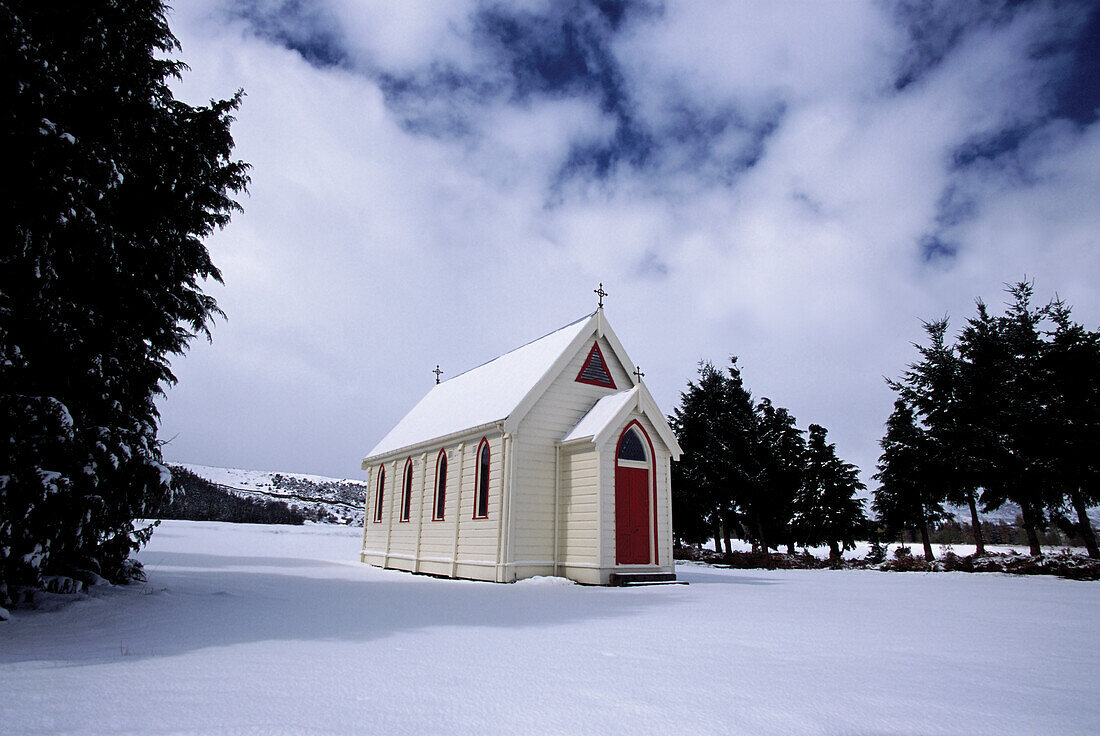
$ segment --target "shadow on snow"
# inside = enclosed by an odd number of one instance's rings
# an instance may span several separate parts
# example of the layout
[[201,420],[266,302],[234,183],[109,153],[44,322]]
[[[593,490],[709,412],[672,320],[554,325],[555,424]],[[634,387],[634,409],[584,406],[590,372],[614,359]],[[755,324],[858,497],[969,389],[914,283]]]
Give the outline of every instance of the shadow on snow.
[[[604,588],[523,583],[511,585],[434,578],[373,568],[353,562],[174,552],[141,554],[149,577],[147,584],[100,589],[53,612],[22,612],[0,632],[0,664],[36,661],[78,665],[133,658],[176,655],[214,647],[276,641],[363,642],[435,627],[481,627],[501,630],[540,627],[566,626],[586,620],[628,618],[655,605],[674,605],[684,601],[679,586],[647,588]],[[766,581],[692,570],[687,577],[694,583],[770,584]],[[312,568],[312,575],[297,573],[302,568]]]

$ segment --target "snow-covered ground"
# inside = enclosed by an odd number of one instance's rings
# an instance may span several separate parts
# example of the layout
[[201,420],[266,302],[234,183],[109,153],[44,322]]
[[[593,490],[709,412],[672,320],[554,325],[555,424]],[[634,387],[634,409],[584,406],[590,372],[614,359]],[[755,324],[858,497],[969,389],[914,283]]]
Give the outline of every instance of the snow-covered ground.
[[285,527],[166,521],[140,556],[149,574],[148,584],[120,589],[103,588],[54,612],[18,612],[0,627],[0,731],[7,733],[281,733],[1004,734],[1096,734],[1100,728],[1100,585],[1052,578],[957,573],[905,574],[859,571],[733,571],[686,565],[677,572],[692,585],[615,589],[580,587],[545,578],[508,585],[441,580],[370,568],[355,562],[359,530],[336,526]]

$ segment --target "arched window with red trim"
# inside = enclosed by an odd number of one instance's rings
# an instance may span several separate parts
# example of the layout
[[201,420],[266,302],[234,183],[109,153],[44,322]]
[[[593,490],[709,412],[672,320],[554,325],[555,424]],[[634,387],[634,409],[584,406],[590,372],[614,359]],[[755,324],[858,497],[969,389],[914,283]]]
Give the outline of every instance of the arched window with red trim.
[[433,511],[433,520],[443,520],[445,512],[447,472],[447,458],[445,450],[441,450],[437,458],[435,499]]
[[383,515],[383,507],[385,472],[384,466],[379,466],[376,494],[376,500],[374,518],[374,523],[381,523]]
[[402,492],[402,501],[400,518],[400,522],[407,522],[410,520],[412,487],[413,465],[411,458],[408,458],[405,465]]
[[488,441],[483,438],[477,450],[476,480],[475,486],[476,490],[474,514],[473,518],[478,519],[488,518],[490,473],[490,449]]

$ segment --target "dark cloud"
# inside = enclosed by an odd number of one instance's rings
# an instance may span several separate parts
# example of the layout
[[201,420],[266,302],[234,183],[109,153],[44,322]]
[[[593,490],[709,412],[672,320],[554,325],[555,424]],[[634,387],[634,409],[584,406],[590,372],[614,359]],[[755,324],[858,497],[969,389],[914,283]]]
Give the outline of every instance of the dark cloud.
[[936,204],[936,224],[942,228],[948,228],[959,224],[977,215],[977,206],[972,196],[966,194],[958,184],[952,184],[945,189]]
[[[751,117],[731,104],[715,105],[693,100],[685,96],[676,100],[657,128],[654,137],[659,143],[654,147],[664,154],[664,168],[690,170],[708,183],[734,184],[740,174],[756,165],[761,159],[767,139],[778,130],[787,110],[786,103],[778,102]],[[669,166],[667,160],[674,156],[678,164]],[[731,147],[727,143],[732,138],[740,143]]]
[[563,163],[559,179],[581,174],[604,178],[621,160],[636,166],[644,165],[653,142],[645,128],[635,117],[619,66],[611,51],[611,38],[635,18],[653,15],[648,5],[636,2],[588,2],[554,3],[539,11],[520,10],[505,4],[482,5],[471,17],[469,42],[479,57],[469,70],[450,63],[434,62],[423,68],[411,71],[374,70],[373,74],[386,95],[387,104],[399,115],[403,126],[411,132],[433,135],[473,135],[476,131],[475,119],[486,105],[502,101],[521,107],[537,100],[589,98],[616,121],[616,130],[610,141],[578,143]]
[[609,48],[611,37],[622,25],[625,16],[617,13],[615,23],[595,6],[586,2],[552,4],[542,13],[519,11],[508,5],[496,5],[483,9],[474,16],[474,42],[483,46],[495,63],[510,71],[513,95],[521,101],[535,95],[583,95],[595,97],[605,112],[622,111],[626,101],[621,72]]
[[542,13],[518,11],[508,5],[495,5],[478,12],[474,24],[475,39],[486,51],[492,63],[508,71],[513,102],[524,103],[535,97],[586,97],[595,101],[602,112],[615,120],[615,133],[609,140],[580,142],[571,150],[558,175],[556,185],[577,175],[604,179],[623,161],[636,168],[646,166],[655,141],[644,122],[637,118],[622,71],[611,49],[612,37],[626,26],[632,8],[642,6],[634,3],[593,3],[579,2],[551,4]]
[[1088,125],[1096,121],[1100,112],[1100,7],[1093,7],[1092,11],[1088,13],[1079,33],[1071,44],[1072,63],[1068,66],[1068,72],[1053,84],[1056,100],[1053,112],[1055,116],[1069,119],[1081,125]]
[[340,66],[347,62],[348,56],[342,43],[339,25],[322,0],[283,0],[279,2],[270,2],[266,0],[245,0],[231,7],[230,13],[246,21],[254,32],[261,37],[298,53],[311,65],[320,68]]
[[965,169],[979,163],[994,161],[1017,150],[1023,142],[1036,126],[1032,125],[1017,126],[986,132],[971,138],[955,149],[951,163],[953,170]]
[[951,243],[936,235],[929,234],[922,237],[919,244],[922,260],[927,263],[938,262],[954,259],[957,256],[958,248],[957,244]]
[[396,115],[403,129],[411,133],[434,137],[463,138],[475,135],[477,128],[474,118],[482,106],[501,94],[504,86],[501,80],[465,72],[453,65],[434,63],[426,69],[414,73],[398,74],[382,71],[377,74],[376,81],[383,93],[387,104]]
[[647,251],[642,259],[638,264],[636,271],[639,276],[655,278],[662,278],[667,276],[669,272],[669,266],[655,251]]
[[919,80],[936,67],[958,46],[967,35],[976,29],[1001,25],[1011,20],[1017,10],[1028,3],[999,1],[983,2],[964,2],[928,0],[902,0],[891,5],[896,22],[905,29],[910,42],[900,61],[894,80],[894,88],[899,92]]
[[1070,119],[1080,124],[1088,124],[1096,120],[1100,103],[1100,7],[1093,1],[1044,2],[1040,0],[1012,0],[997,2],[937,2],[926,0],[904,0],[891,6],[896,22],[904,27],[910,42],[900,61],[894,83],[895,90],[903,90],[935,68],[971,34],[979,30],[1003,26],[1021,14],[1037,10],[1045,11],[1052,17],[1046,21],[1042,36],[1036,39],[1028,54],[1035,61],[1063,58],[1063,63],[1053,65],[1047,91],[1050,96],[1050,116]]

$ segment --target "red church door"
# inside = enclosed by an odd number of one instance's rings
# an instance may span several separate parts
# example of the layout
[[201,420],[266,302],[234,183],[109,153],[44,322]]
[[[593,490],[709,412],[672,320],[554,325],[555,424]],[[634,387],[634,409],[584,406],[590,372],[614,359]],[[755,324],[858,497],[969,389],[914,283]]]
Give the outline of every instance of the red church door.
[[651,563],[650,546],[650,480],[648,462],[643,445],[634,428],[629,428],[620,440],[616,463],[615,486],[616,564],[647,564]]

